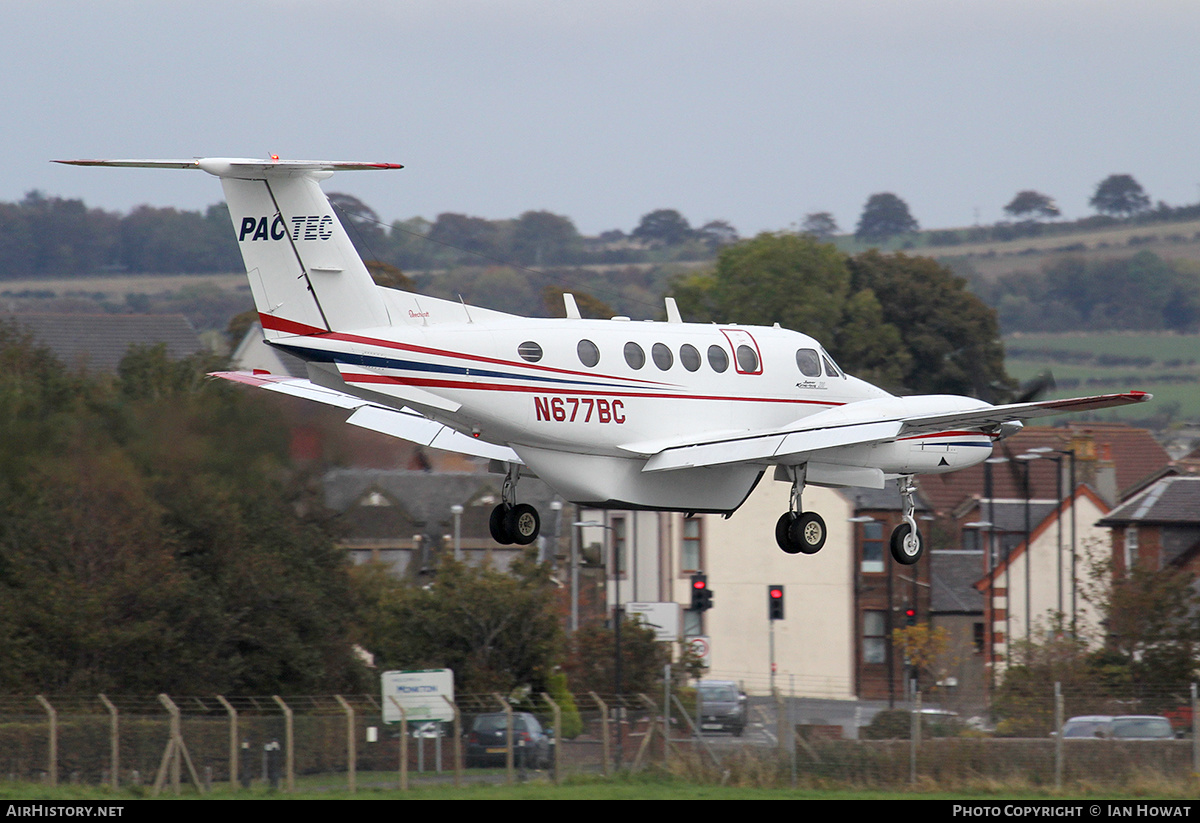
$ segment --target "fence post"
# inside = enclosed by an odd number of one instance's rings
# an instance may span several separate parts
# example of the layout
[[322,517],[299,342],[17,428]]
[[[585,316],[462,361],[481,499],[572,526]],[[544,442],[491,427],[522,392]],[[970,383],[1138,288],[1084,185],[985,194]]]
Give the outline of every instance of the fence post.
[[922,696],[919,689],[914,691],[914,707],[910,720],[910,783],[915,784],[917,780],[917,754],[921,742],[922,724]]
[[407,756],[407,714],[406,710],[393,695],[389,695],[389,698],[399,711],[401,715],[401,727],[399,747],[400,752],[399,757],[399,786],[400,790],[404,791],[408,789]]
[[1190,687],[1191,695],[1191,715],[1192,719],[1191,728],[1192,740],[1193,744],[1192,749],[1192,768],[1193,774],[1200,773],[1200,729],[1197,728],[1197,710],[1198,706],[1197,687],[1197,683],[1192,683]]
[[443,694],[442,696],[449,706],[453,715],[454,757],[454,767],[455,775],[454,779],[456,787],[462,785],[462,771],[463,767],[462,752],[461,714],[457,706],[450,698]]
[[500,705],[505,715],[506,729],[506,767],[507,781],[510,785],[515,782],[514,769],[514,735],[512,711],[511,704],[498,694],[492,694]]
[[218,701],[226,711],[230,719],[229,754],[229,777],[230,791],[238,790],[239,772],[239,745],[238,714],[236,710],[226,699],[223,695],[215,695]]
[[1055,788],[1061,790],[1064,765],[1063,758],[1064,754],[1062,730],[1063,726],[1064,704],[1061,686],[1061,682],[1055,682],[1054,687],[1055,735]]
[[543,698],[551,707],[554,719],[554,752],[552,768],[552,780],[556,785],[561,783],[559,768],[559,742],[561,739],[561,709],[557,703],[547,693],[543,693]]
[[336,699],[343,709],[347,717],[347,746],[348,768],[348,788],[351,793],[356,793],[356,725],[354,708],[340,695],[335,695]]
[[101,692],[99,698],[110,714],[110,738],[111,788],[116,791],[119,787],[119,730],[118,711],[114,704]]
[[293,713],[291,709],[280,696],[274,694],[273,699],[282,710],[285,717],[285,751],[286,773],[286,791],[291,794],[295,789],[294,753],[294,722]]
[[588,692],[600,709],[601,713],[602,756],[602,773],[605,777],[609,776],[610,747],[609,738],[610,739],[608,710],[607,706],[595,692]]
[[58,776],[58,742],[57,711],[42,694],[35,697],[39,703],[47,712],[49,724],[49,752],[48,775],[51,787],[57,786]]

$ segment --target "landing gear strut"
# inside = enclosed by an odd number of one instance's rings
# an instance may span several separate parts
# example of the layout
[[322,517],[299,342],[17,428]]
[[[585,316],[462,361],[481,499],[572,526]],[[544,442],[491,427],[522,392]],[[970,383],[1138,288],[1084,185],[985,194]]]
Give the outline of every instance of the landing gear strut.
[[901,565],[912,565],[918,562],[922,556],[924,549],[923,538],[917,526],[915,518],[915,507],[914,496],[916,489],[911,477],[903,477],[900,482],[900,492],[902,499],[902,516],[904,521],[893,530],[890,540],[890,549],[893,559]]
[[536,540],[540,531],[540,516],[532,505],[516,503],[516,487],[519,477],[519,466],[511,463],[502,488],[502,502],[493,509],[489,519],[489,530],[493,539],[501,545],[528,545]]
[[801,498],[805,479],[805,466],[785,467],[792,479],[792,485],[789,509],[777,521],[775,533],[777,543],[782,550],[789,554],[815,554],[824,546],[827,535],[826,523],[817,512],[802,512]]

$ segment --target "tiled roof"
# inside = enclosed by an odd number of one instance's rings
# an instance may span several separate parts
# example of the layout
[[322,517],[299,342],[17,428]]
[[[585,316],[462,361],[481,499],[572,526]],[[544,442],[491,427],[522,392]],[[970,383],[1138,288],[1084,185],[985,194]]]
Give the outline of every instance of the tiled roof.
[[114,373],[131,346],[153,346],[164,342],[169,358],[178,359],[200,352],[202,345],[191,323],[181,314],[159,315],[71,314],[11,314],[3,317],[6,321],[14,322],[29,332],[39,344],[47,347],[68,367],[80,367],[93,372]]
[[[1080,444],[1095,444],[1095,459],[1086,461],[1081,454],[1077,461],[1077,482],[1095,482],[1088,474],[1100,462],[1111,462],[1115,470],[1116,493],[1125,493],[1170,463],[1170,456],[1148,431],[1117,423],[1093,423],[1079,422],[1060,427],[1043,427],[1029,426],[998,444],[993,452],[996,457],[1021,455],[1035,448],[1070,449],[1073,439]],[[942,475],[926,475],[918,478],[922,493],[936,511],[947,512],[954,510],[967,498],[985,496],[985,464]],[[1029,462],[1031,497],[1052,500],[1057,496],[1056,461],[1044,458]],[[993,464],[993,496],[997,498],[1023,498],[1022,481],[1024,469],[1015,469],[1012,463]]]
[[984,561],[985,555],[981,552],[947,551],[930,551],[929,556],[931,583],[931,610],[936,613],[983,613],[984,596],[973,586],[985,572]]
[[1111,525],[1135,523],[1178,524],[1200,524],[1200,476],[1174,476],[1161,479],[1125,503],[1116,508],[1099,522],[1103,525]]

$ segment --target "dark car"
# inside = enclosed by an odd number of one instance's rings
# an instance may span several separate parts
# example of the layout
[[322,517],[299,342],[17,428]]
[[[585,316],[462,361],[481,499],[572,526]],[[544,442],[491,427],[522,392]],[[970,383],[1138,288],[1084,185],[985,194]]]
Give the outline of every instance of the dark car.
[[735,681],[701,680],[697,687],[700,727],[702,731],[730,731],[737,737],[742,734],[747,724],[747,699]]
[[[466,737],[465,760],[467,767],[506,765],[506,757],[508,733],[507,716],[504,712],[476,715]],[[515,711],[512,715],[513,728],[512,741],[514,766],[539,769],[549,768],[552,757],[552,739],[533,714]]]

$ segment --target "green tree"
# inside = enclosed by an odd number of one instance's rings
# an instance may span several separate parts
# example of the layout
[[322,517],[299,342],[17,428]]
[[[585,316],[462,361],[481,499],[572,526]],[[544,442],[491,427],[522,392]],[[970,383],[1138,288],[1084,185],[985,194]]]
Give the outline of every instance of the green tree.
[[1033,190],[1024,190],[1017,193],[1011,201],[1004,207],[1004,211],[1015,218],[1053,218],[1061,216],[1061,212],[1050,196]]
[[902,348],[909,356],[902,383],[905,387],[917,393],[951,393],[994,399],[997,390],[1012,387],[1004,367],[1004,354],[995,312],[968,290],[966,281],[932,259],[871,250],[848,259],[853,290],[872,290],[883,310],[883,319],[898,330]]
[[202,375],[211,362],[202,357],[172,364],[161,348],[136,351],[124,360],[117,380],[72,374],[26,338],[0,326],[0,384],[0,425],[7,434],[0,446],[0,630],[0,688],[24,691],[153,691],[247,693],[306,693],[362,687],[364,671],[353,656],[349,620],[352,608],[347,570],[303,478],[287,470],[285,438],[274,407]]
[[532,265],[567,262],[579,252],[582,240],[574,224],[569,218],[546,211],[527,211],[518,218],[513,229],[511,244],[511,255],[516,262]]
[[1095,192],[1088,203],[1100,213],[1121,217],[1128,217],[1146,210],[1150,207],[1150,199],[1141,186],[1130,174],[1112,174],[1098,184]]
[[857,239],[867,242],[883,242],[895,236],[914,232],[919,229],[919,224],[912,216],[905,201],[892,193],[878,193],[870,196],[859,219],[855,234]]
[[828,212],[807,213],[801,227],[801,231],[812,235],[820,240],[826,241],[841,232],[834,216]]
[[672,246],[681,244],[692,238],[694,233],[688,221],[678,211],[671,209],[660,209],[648,213],[642,217],[638,225],[630,235],[634,238],[648,243]]
[[434,582],[422,587],[389,578],[382,569],[368,566],[355,569],[363,604],[360,608],[363,646],[375,655],[378,666],[385,669],[452,668],[457,690],[463,693],[507,693],[522,685],[545,691],[559,649],[560,631],[548,569],[529,555],[514,562],[506,574],[488,566],[472,567],[448,557],[440,558]]
[[[581,628],[569,637],[563,667],[569,679],[571,691],[577,694],[594,693],[611,695],[615,693],[616,639],[612,628],[600,625],[592,625]],[[670,647],[656,639],[654,630],[627,616],[622,624],[621,639],[621,694],[652,694],[662,679],[663,666],[670,660]]]
[[914,391],[990,396],[994,384],[1009,385],[994,312],[967,290],[965,281],[930,259],[871,251],[849,258],[811,235],[766,234],[721,250],[715,269],[676,281],[673,290],[682,312],[690,320],[766,325],[778,324],[810,335],[820,341],[849,373],[886,386]]

